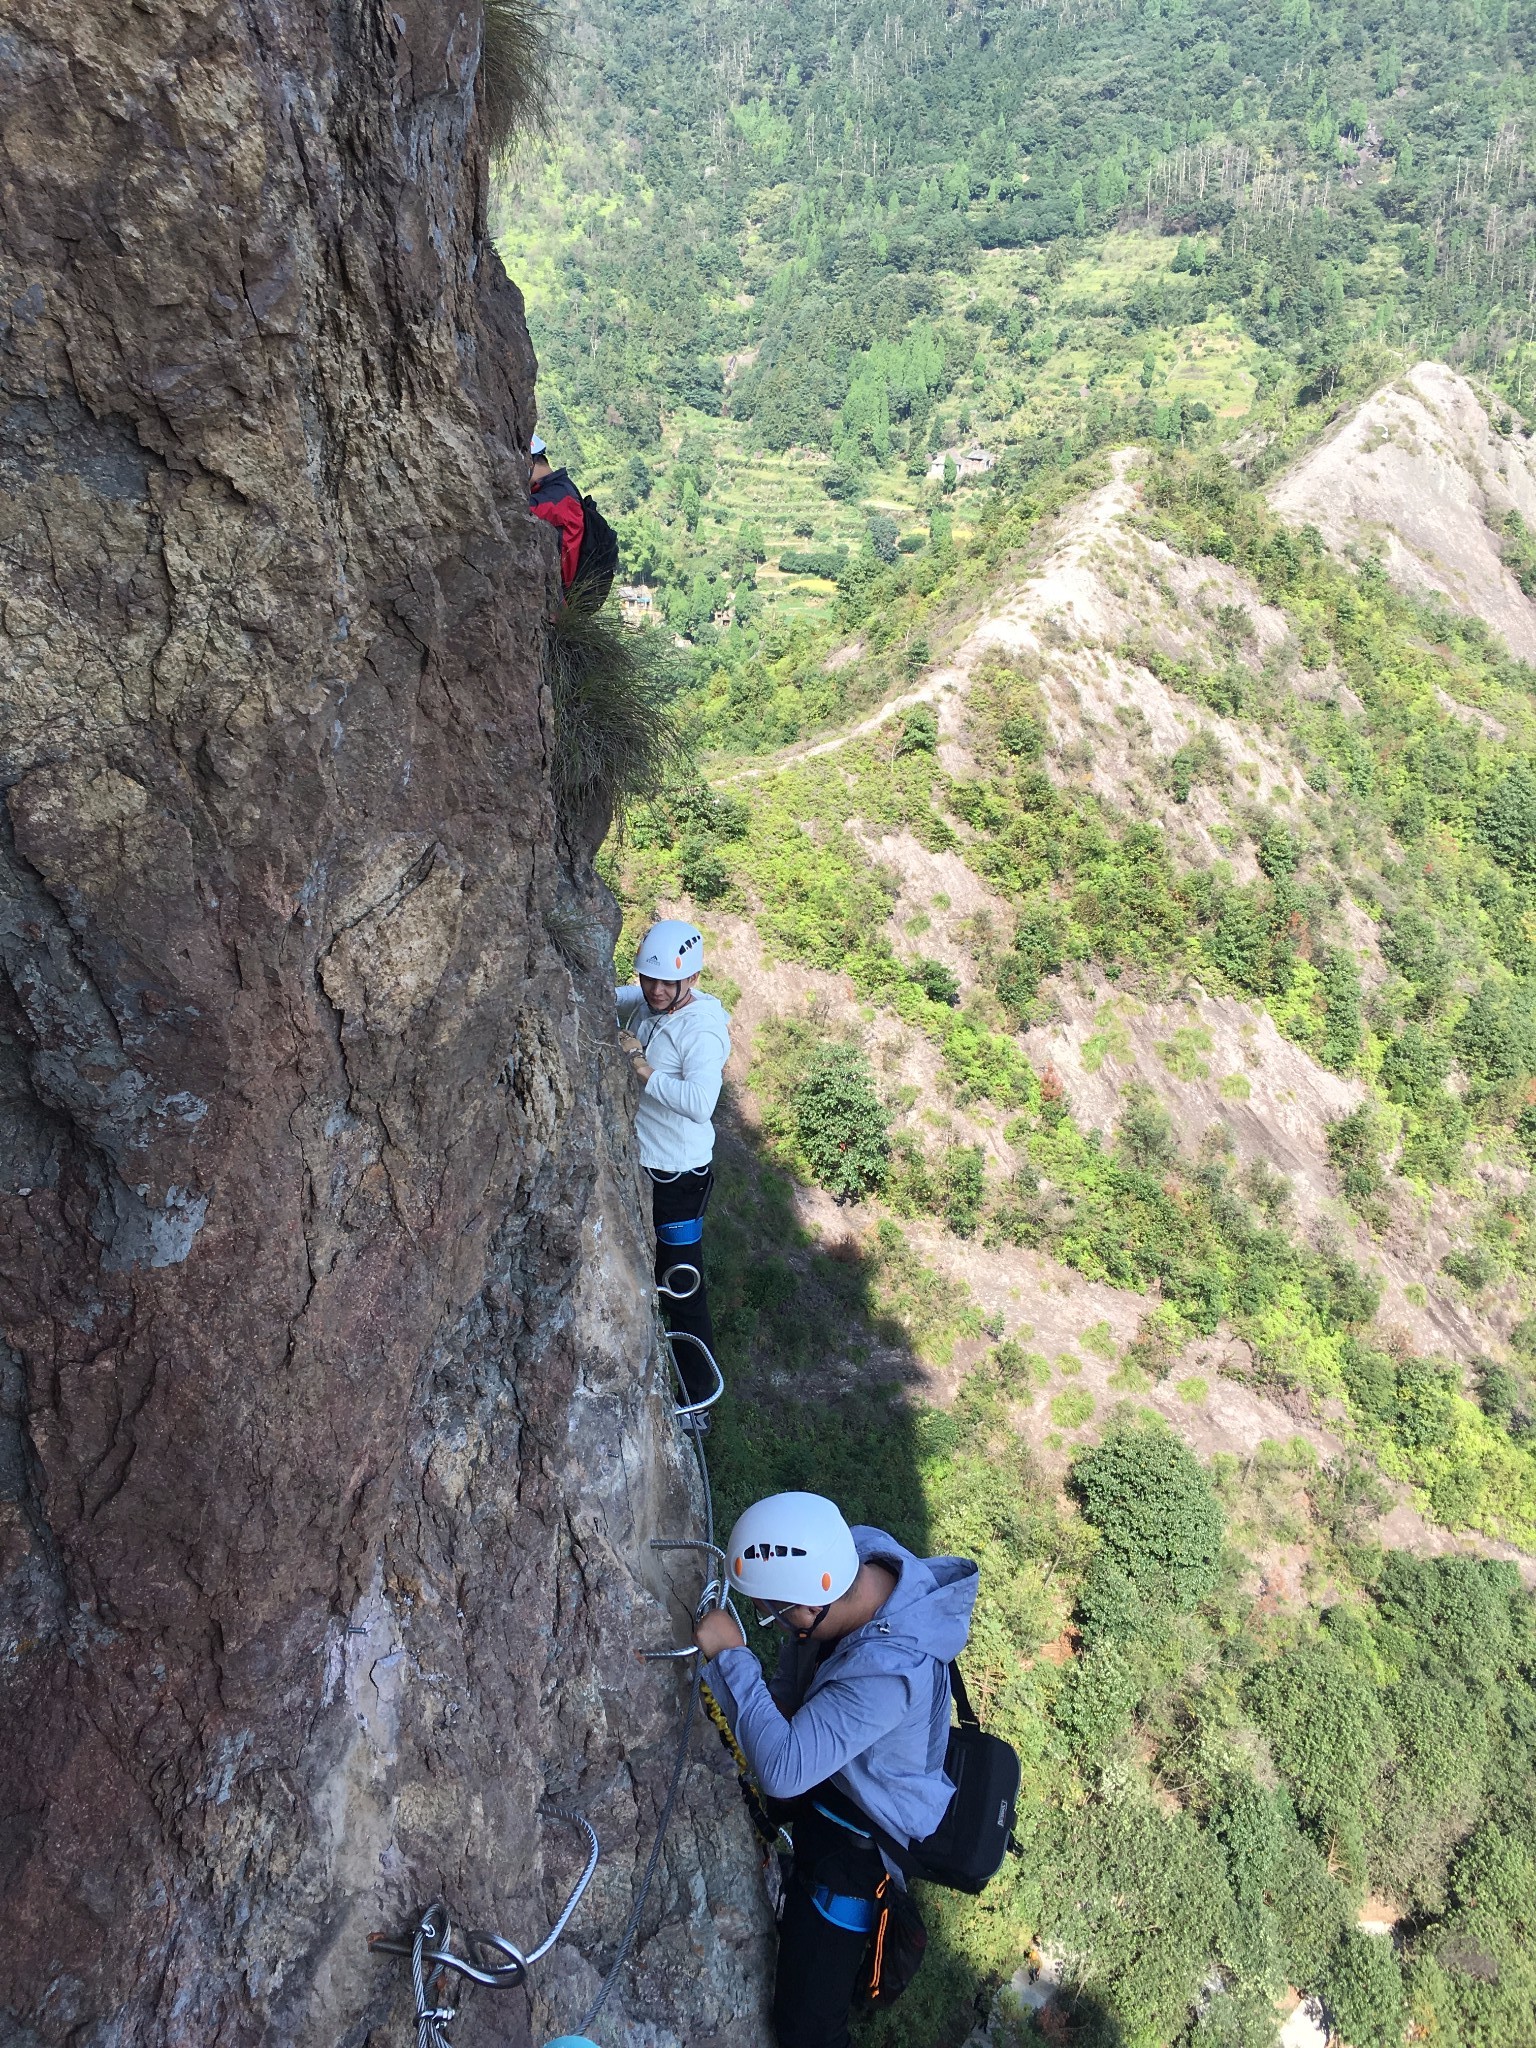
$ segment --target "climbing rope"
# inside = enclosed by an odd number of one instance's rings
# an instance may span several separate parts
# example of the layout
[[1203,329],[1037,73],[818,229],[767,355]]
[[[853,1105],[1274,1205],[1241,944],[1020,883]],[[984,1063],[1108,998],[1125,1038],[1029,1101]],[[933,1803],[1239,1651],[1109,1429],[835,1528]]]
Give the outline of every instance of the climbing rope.
[[702,1701],[706,1715],[716,1730],[740,1772],[750,1772],[750,1766],[718,1701],[706,1682],[702,1688]]

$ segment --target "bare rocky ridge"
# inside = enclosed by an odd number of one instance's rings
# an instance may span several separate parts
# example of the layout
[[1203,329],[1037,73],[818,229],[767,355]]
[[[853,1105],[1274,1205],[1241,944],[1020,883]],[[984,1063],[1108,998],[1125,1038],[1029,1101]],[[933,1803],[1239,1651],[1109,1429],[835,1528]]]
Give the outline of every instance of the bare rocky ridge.
[[1442,364],[1425,361],[1366,400],[1321,444],[1286,473],[1268,492],[1273,508],[1288,520],[1313,523],[1332,546],[1380,550],[1387,572],[1406,589],[1440,596],[1489,625],[1519,658],[1536,661],[1536,608],[1501,559],[1498,527],[1510,511],[1536,526],[1536,459],[1523,439],[1496,434],[1477,392],[1464,377]]
[[[653,1835],[683,1700],[678,1680],[631,1657],[678,1617],[645,1543],[698,1525],[657,1362],[604,945],[572,944],[608,918],[585,848],[562,843],[552,810],[541,640],[553,558],[524,506],[534,367],[518,297],[484,237],[484,166],[473,123],[480,8],[18,2],[8,12],[0,176],[0,516],[4,523],[0,855],[0,1621],[7,1730],[0,1776],[0,2039],[21,2043],[355,2043],[409,2039],[407,1972],[366,1954],[366,1929],[407,1923],[438,1893],[464,1922],[535,1943],[580,1865],[576,1840],[539,1805],[579,1803],[600,1829],[605,1859],[567,1940],[519,1993],[472,1995],[453,2040],[521,2044],[571,2023],[605,1972]],[[696,1765],[614,2014],[653,2045],[762,2040],[763,1907],[730,1776]]]
[[[1231,606],[1247,621],[1246,654],[1273,667],[1277,688],[1343,690],[1337,675],[1303,671],[1284,619],[1236,569],[1214,560],[1184,557],[1133,527],[1140,504],[1133,454],[1113,457],[1114,479],[1066,510],[1033,571],[984,610],[942,666],[840,737],[797,752],[816,756],[900,724],[899,711],[919,700],[935,703],[942,765],[957,776],[977,773],[967,736],[970,679],[991,652],[1035,662],[1050,730],[1049,767],[1060,780],[1079,780],[1116,805],[1159,821],[1182,856],[1198,865],[1224,859],[1240,881],[1258,873],[1241,824],[1245,806],[1262,805],[1298,826],[1319,827],[1317,802],[1278,736],[1212,712],[1168,687],[1128,650],[1148,644],[1176,658],[1219,658],[1218,615]],[[1119,1116],[1124,1089],[1139,1081],[1164,1100],[1184,1146],[1193,1154],[1212,1125],[1225,1126],[1239,1162],[1258,1160],[1287,1177],[1299,1225],[1336,1232],[1384,1285],[1383,1320],[1405,1331],[1415,1346],[1472,1360],[1499,1344],[1516,1311],[1499,1301],[1475,1311],[1437,1271],[1465,1210],[1463,1201],[1441,1189],[1421,1216],[1404,1204],[1389,1238],[1377,1242],[1344,1208],[1326,1154],[1326,1125],[1361,1100],[1360,1084],[1331,1073],[1281,1034],[1261,1006],[1179,985],[1152,1002],[1115,988],[1098,970],[1076,969],[1050,984],[1057,1015],[1033,1028],[1024,1041],[1035,1067],[1056,1066],[1084,1120],[1108,1134]],[[954,852],[931,853],[910,834],[855,829],[894,882],[891,940],[898,955],[939,957],[968,989],[982,983],[973,936],[979,914],[1006,935],[1014,914]],[[730,972],[747,992],[737,1020],[747,1028],[761,1009],[788,1006],[767,987],[820,996],[847,1023],[858,1018],[858,1004],[837,976],[750,963],[731,921],[720,920]],[[902,1050],[882,1053],[881,1068],[919,1086],[924,1104],[941,1092],[937,1049],[905,1027],[894,1027]],[[1221,768],[1176,806],[1159,778],[1170,757],[1199,734],[1214,746]],[[1335,914],[1367,987],[1385,976],[1373,924],[1342,890]],[[1012,1155],[997,1126],[949,1106],[944,1116],[961,1142],[984,1144],[994,1167],[1012,1171]],[[902,927],[942,898],[918,941]],[[1482,1167],[1478,1178],[1495,1186],[1497,1171]]]

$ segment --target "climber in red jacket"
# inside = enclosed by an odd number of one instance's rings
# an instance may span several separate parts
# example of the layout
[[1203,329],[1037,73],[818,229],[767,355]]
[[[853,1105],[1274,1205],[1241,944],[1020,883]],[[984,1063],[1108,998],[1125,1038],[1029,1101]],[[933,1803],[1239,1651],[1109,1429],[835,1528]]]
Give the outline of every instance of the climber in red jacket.
[[585,525],[582,497],[564,469],[553,469],[547,458],[546,442],[535,434],[530,443],[531,466],[530,471],[531,507],[534,515],[556,528],[560,543],[562,586],[569,593],[577,574]]

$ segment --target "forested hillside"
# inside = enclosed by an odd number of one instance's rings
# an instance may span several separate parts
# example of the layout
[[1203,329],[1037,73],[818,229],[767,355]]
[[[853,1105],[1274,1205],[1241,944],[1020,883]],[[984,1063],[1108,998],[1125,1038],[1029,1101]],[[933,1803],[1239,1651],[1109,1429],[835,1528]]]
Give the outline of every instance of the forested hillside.
[[908,2000],[866,2037],[899,2048],[1071,2041],[1093,2048],[1270,2048],[1274,2042],[1497,2048],[1536,2037],[1536,668],[1536,461],[1527,414],[1536,276],[1531,6],[1143,0],[1134,6],[580,3],[553,142],[498,184],[503,253],[528,295],[552,451],[621,513],[627,577],[654,595],[645,647],[688,745],[684,764],[629,803],[601,860],[626,913],[619,972],[655,913],[697,918],[737,1040],[708,1255],[725,1371],[715,1467],[732,1506],[774,1486],[817,1486],[914,1545],[977,1555],[984,1587],[967,1665],[985,1714],[1024,1754],[1023,1855],[979,1902],[928,1895],[933,1959]]
[[[1056,514],[1010,513],[1016,545],[989,568],[985,530],[952,571],[974,600],[893,596],[880,622],[947,645],[889,711],[825,742],[635,804],[607,858],[634,936],[658,909],[700,917],[743,1052],[711,1265],[731,1394],[719,1424],[729,1495],[813,1482],[905,1536],[983,1558],[982,1625],[969,1659],[989,1711],[1029,1756],[1025,1864],[978,1907],[936,1900],[945,1959],[882,2039],[959,2042],[999,1981],[1044,1996],[1020,1971],[1036,1943],[1084,2042],[1270,2043],[1286,1993],[1320,1994],[1344,2041],[1389,2048],[1412,2020],[1446,2043],[1495,2044],[1536,2025],[1536,1983],[1519,1960],[1536,1914],[1536,1621],[1520,1582],[1536,1544],[1536,1231],[1530,778],[1533,678],[1479,627],[1395,593],[1376,567],[1344,568],[1277,521],[1219,458],[1125,454],[1066,473]],[[1445,1643],[1461,1600],[1507,1602],[1511,1633],[1486,1686]],[[1502,1858],[1496,1909],[1458,1859]],[[1421,1635],[1394,1632],[1407,1585]]]
[[1528,1],[1147,0],[1098,6],[813,0],[791,6],[585,0],[567,24],[571,53],[550,155],[519,166],[502,190],[503,253],[526,289],[541,362],[540,402],[557,444],[626,509],[630,571],[659,585],[673,623],[694,635],[718,614],[752,615],[754,591],[825,596],[838,547],[884,557],[937,538],[923,479],[979,444],[1014,483],[1062,451],[1127,438],[1197,441],[1243,416],[1281,451],[1346,389],[1374,380],[1399,350],[1450,354],[1519,398],[1528,375],[1533,280]]

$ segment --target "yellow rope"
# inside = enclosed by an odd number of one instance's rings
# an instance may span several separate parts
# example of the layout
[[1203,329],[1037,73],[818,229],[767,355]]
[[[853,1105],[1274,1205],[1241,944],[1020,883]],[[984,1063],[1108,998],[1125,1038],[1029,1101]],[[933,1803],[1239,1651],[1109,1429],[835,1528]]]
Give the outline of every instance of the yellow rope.
[[722,1709],[707,1684],[701,1682],[700,1695],[706,1712],[736,1764],[739,1783],[753,1821],[763,1841],[770,1850],[787,1839],[781,1826],[769,1818],[765,1802],[750,1765],[731,1728]]
[[752,1781],[751,1768],[717,1700],[706,1683],[701,1686],[701,1696],[706,1712],[731,1754],[739,1770]]

